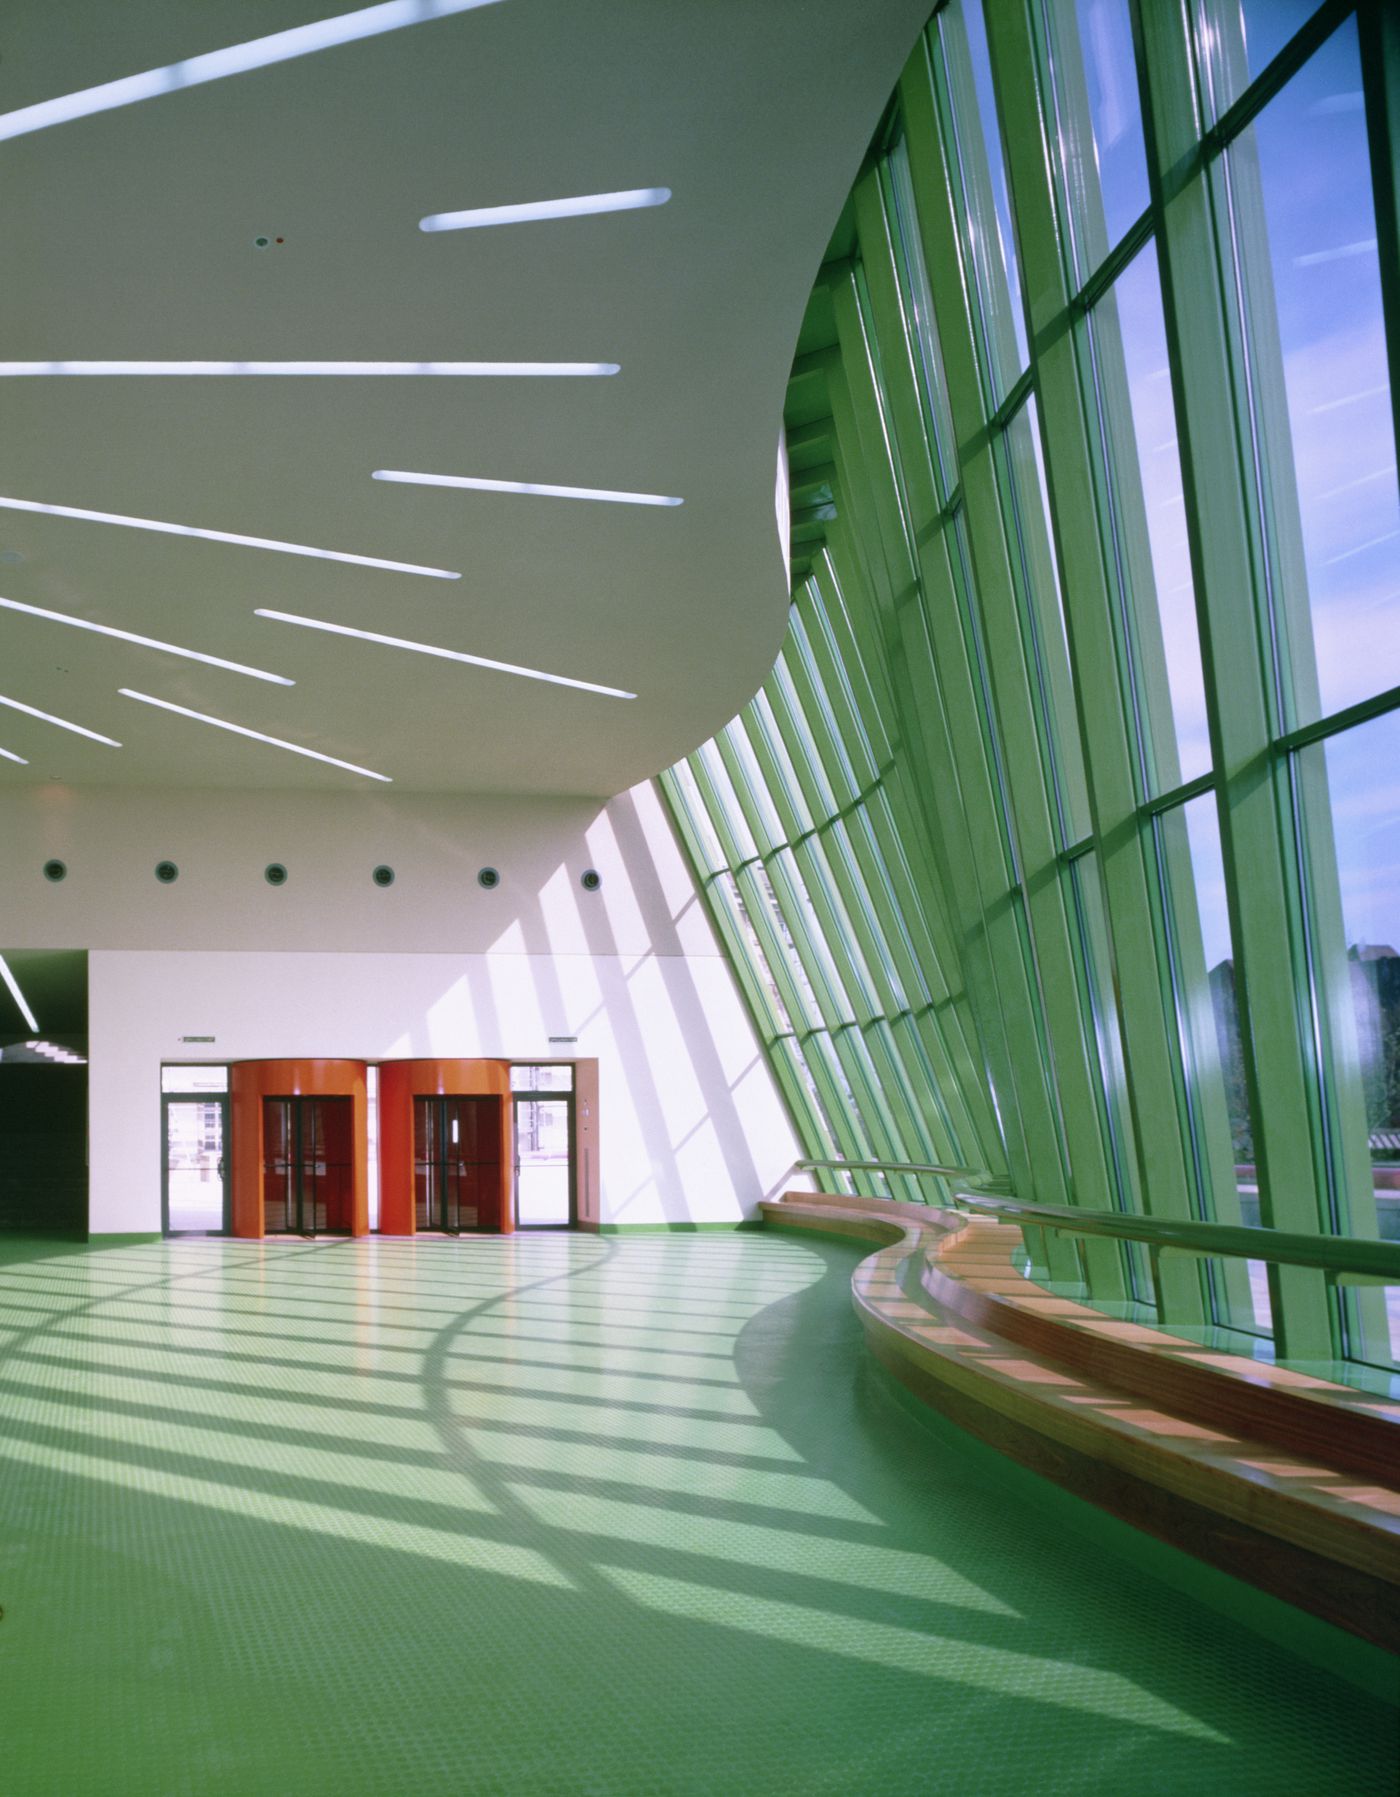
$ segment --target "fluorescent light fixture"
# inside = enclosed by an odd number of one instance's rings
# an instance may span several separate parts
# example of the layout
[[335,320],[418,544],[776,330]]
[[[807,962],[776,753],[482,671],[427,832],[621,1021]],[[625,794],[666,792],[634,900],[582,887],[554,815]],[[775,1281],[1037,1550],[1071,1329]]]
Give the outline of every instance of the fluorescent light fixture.
[[203,360],[173,361],[131,360],[0,361],[0,378],[51,377],[433,377],[487,378],[500,377],[584,378],[617,375],[621,365],[609,362],[444,361],[293,361]]
[[301,627],[349,637],[549,683],[624,699],[635,699],[635,693],[598,684],[553,674],[445,648],[271,609],[257,609],[257,616]]
[[25,766],[29,765],[27,759],[11,751],[0,747],[0,758]]
[[265,36],[75,92],[0,115],[0,140],[16,137],[183,89],[305,56],[437,18],[462,13],[498,2],[494,0],[387,0],[383,3]]
[[684,503],[681,497],[602,489],[390,470],[376,470],[372,478],[381,481],[525,495],[545,496],[657,507],[677,507]]
[[131,689],[121,688],[119,694],[193,720],[313,759],[377,781],[392,783],[391,777],[235,723],[221,719]]
[[671,189],[664,187],[647,188],[465,210],[430,215],[420,220],[420,229],[428,233],[495,226],[515,223],[592,215],[661,206],[671,199]]
[[8,697],[0,696],[0,706],[7,707],[66,730],[112,747],[121,748],[121,743],[97,732],[40,710]]
[[22,992],[14,975],[4,957],[0,954],[0,976],[10,993],[30,1029],[37,1032],[40,1026]]
[[170,535],[265,549],[283,553],[435,578],[457,580],[462,576],[456,571],[340,552],[282,541],[75,507],[0,497],[0,508],[43,515],[116,525]]
[[232,661],[177,646],[167,642],[21,602],[0,598],[0,607],[96,633],[284,686],[291,686],[296,683],[288,678]]

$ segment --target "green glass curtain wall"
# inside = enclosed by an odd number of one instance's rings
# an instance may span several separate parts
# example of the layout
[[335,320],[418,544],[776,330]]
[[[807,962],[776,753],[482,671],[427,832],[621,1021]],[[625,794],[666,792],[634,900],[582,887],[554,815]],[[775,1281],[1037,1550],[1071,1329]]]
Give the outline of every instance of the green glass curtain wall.
[[[1376,3],[1290,9],[1290,26],[1237,0],[953,0],[935,13],[909,62],[812,297],[788,393],[794,599],[783,653],[749,708],[660,782],[809,1156],[915,1162],[970,1168],[1040,1202],[1365,1236],[1400,1234],[1400,491],[1395,477],[1400,358],[1400,12]],[[1333,1286],[1310,1270],[1141,1258],[1110,1243],[1047,1238],[1035,1252],[1040,1277],[1182,1330],[1231,1330],[1294,1362],[1400,1365],[1400,1292]],[[940,1177],[839,1172],[836,1188],[940,1202]]]

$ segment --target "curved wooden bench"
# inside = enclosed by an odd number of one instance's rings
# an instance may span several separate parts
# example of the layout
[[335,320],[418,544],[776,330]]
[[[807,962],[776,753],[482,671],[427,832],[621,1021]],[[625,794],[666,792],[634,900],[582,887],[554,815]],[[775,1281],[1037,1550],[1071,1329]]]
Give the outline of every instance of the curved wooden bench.
[[1018,1233],[994,1221],[892,1201],[795,1192],[761,1206],[766,1224],[844,1235],[881,1244],[852,1274],[853,1300],[873,1354],[909,1389],[960,1426],[1029,1467],[1164,1540],[1393,1652],[1400,1651],[1400,1405],[1322,1380],[1209,1349],[1159,1330],[1117,1321],[1033,1285],[1011,1265]]

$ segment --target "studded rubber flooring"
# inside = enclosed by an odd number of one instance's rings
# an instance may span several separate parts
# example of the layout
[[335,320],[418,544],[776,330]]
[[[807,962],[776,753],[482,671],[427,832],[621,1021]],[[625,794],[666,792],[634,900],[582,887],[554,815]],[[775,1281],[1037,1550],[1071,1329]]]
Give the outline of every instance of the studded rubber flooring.
[[1394,1714],[1047,1521],[913,1421],[867,1364],[846,1291],[854,1247],[754,1236],[595,1238],[560,1236],[508,1240],[259,1245],[197,1240],[83,1251],[12,1243],[0,1251],[0,1782],[8,1797],[298,1797],[811,1793],[1044,1797],[1157,1793],[1289,1797],[1395,1791]]

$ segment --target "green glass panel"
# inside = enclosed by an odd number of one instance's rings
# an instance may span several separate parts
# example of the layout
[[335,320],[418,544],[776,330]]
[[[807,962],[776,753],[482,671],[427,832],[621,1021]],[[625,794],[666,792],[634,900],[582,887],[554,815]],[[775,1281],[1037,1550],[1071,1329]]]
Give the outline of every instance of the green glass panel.
[[1122,577],[1128,585],[1135,653],[1135,692],[1151,789],[1165,792],[1210,770],[1211,755],[1177,428],[1156,249],[1150,243],[1130,264],[1092,314],[1099,368],[1100,398],[1114,473],[1116,542]]
[[1012,208],[1001,138],[983,0],[955,0],[936,16],[953,96],[954,126],[960,174],[969,202],[965,216],[966,244],[975,277],[988,373],[995,398],[1004,397],[1027,364],[1028,354]]
[[957,483],[958,475],[952,426],[947,407],[946,381],[928,277],[920,242],[907,145],[901,138],[887,157],[887,190],[892,244],[918,380],[919,394],[932,463],[935,470],[941,498],[945,501]]
[[[1214,795],[1206,794],[1159,819],[1159,838],[1172,889],[1177,1005],[1192,1094],[1193,1127],[1205,1220],[1262,1222],[1259,1170],[1255,1161],[1254,1128],[1244,1063],[1239,984],[1230,923],[1220,834]],[[1216,1322],[1268,1333],[1271,1323],[1262,1266],[1251,1265],[1252,1283],[1248,1291],[1229,1292],[1219,1266],[1212,1263],[1212,1307]],[[1227,1204],[1225,1180],[1232,1181]]]
[[[1319,945],[1319,953],[1333,962],[1333,987],[1346,1014],[1337,1033],[1336,1077],[1359,1084],[1366,1150],[1356,1164],[1368,1171],[1369,1190],[1348,1194],[1348,1212],[1376,1222],[1360,1231],[1400,1241],[1400,713],[1393,712],[1334,737],[1305,755],[1324,758],[1341,901],[1340,935]],[[1389,1293],[1389,1353],[1400,1360],[1400,1292]]]
[[1148,181],[1129,0],[1043,0],[1045,29],[1050,48],[1051,75],[1059,127],[1059,145],[1075,265],[1080,282],[1087,279],[1148,206]]

